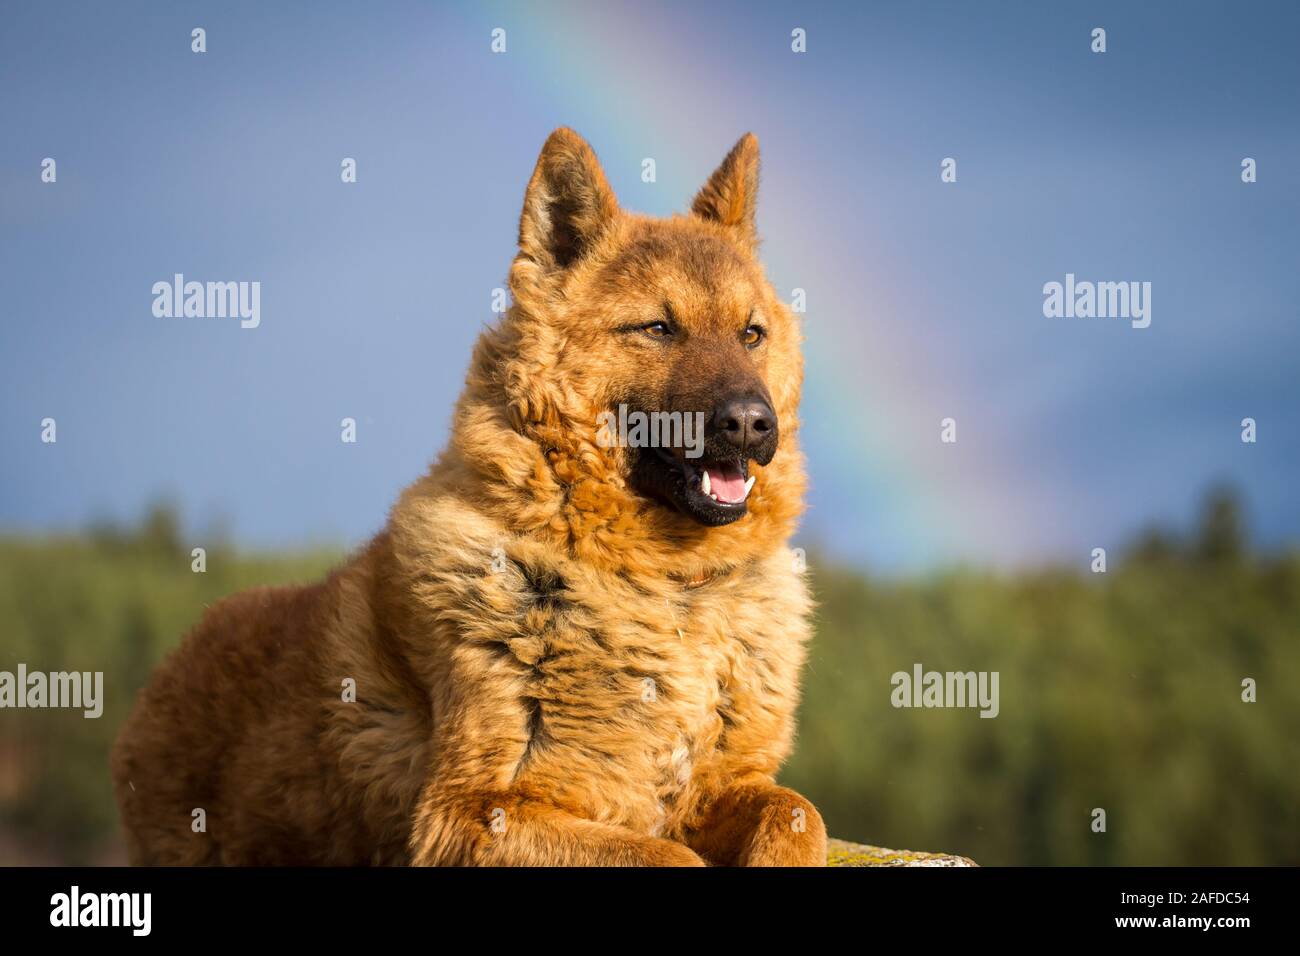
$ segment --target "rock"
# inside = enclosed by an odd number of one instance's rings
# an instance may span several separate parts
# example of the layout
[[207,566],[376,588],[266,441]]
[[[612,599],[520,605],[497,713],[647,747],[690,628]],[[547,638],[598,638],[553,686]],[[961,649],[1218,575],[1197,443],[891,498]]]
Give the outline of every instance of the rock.
[[948,854],[889,849],[830,838],[828,842],[828,865],[834,867],[875,867],[879,866],[934,867],[976,867],[975,863],[966,857]]

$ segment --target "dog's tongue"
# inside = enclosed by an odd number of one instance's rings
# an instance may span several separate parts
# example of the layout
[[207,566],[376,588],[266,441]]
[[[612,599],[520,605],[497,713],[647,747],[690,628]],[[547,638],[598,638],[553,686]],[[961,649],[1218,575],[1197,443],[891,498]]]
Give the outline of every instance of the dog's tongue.
[[707,466],[711,490],[721,502],[734,503],[744,500],[745,496],[745,478],[739,467],[732,463],[725,463]]

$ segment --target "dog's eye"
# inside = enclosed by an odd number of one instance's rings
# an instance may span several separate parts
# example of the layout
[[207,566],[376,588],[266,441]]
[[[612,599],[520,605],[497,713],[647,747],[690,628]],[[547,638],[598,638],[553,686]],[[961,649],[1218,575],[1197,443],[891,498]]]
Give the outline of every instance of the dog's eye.
[[673,333],[667,322],[657,321],[641,327],[641,331],[655,338],[664,338],[668,337]]
[[764,339],[765,335],[764,329],[756,325],[751,325],[746,328],[742,334],[742,342],[748,348],[754,348]]

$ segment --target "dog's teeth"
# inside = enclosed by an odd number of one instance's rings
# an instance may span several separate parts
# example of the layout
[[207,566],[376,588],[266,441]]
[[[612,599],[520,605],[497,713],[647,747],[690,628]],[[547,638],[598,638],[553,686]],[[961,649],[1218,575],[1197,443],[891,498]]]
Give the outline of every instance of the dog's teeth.
[[702,473],[701,484],[702,493],[708,496],[711,494],[711,483],[709,473],[706,468]]
[[751,476],[746,480],[744,487],[744,494],[741,499],[747,498],[756,480],[756,476]]
[[717,501],[718,499],[716,493],[715,493],[708,495],[713,499],[711,500]]

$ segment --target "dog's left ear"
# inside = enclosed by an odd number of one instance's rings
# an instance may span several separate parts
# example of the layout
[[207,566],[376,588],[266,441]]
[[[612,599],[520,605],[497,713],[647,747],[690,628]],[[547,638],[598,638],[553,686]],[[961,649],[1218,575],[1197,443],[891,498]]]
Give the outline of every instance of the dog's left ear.
[[547,138],[527,188],[520,222],[519,243],[521,254],[539,265],[544,272],[567,268],[582,258],[618,212],[617,200],[590,145],[573,130],[561,126]]
[[758,241],[755,218],[759,170],[759,150],[757,138],[751,133],[747,133],[737,143],[695,198],[691,210],[696,215],[719,223],[732,229],[738,238],[751,250],[757,246]]

